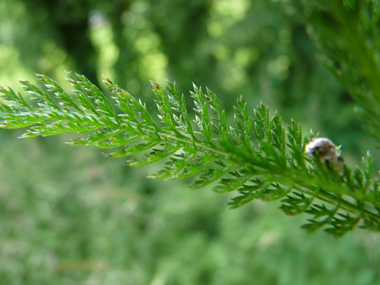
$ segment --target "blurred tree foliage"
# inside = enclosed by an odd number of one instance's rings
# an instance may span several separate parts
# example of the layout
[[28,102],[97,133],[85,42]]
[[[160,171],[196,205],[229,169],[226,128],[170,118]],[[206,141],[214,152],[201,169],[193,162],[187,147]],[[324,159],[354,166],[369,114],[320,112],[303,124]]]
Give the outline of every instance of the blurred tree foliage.
[[[279,217],[274,205],[255,204],[235,211],[224,212],[224,204],[228,198],[207,192],[185,192],[182,183],[164,184],[141,179],[153,170],[124,170],[119,163],[96,157],[94,152],[57,147],[59,138],[36,139],[34,144],[10,140],[16,133],[1,132],[0,171],[1,261],[0,278],[4,284],[71,284],[81,282],[88,284],[317,284],[323,283],[377,284],[380,272],[377,265],[380,260],[378,237],[372,236],[350,235],[337,242],[319,234],[305,237],[295,225],[295,232],[289,232],[289,223],[300,224],[299,220]],[[85,74],[94,82],[104,73],[138,97],[148,96],[148,78],[162,83],[165,78],[176,79],[180,90],[190,89],[192,80],[198,85],[206,85],[219,95],[227,94],[220,103],[230,109],[237,95],[242,94],[252,107],[261,101],[277,109],[285,121],[301,121],[306,129],[313,128],[342,146],[347,163],[353,164],[375,143],[361,128],[352,111],[354,103],[335,79],[315,58],[315,49],[306,35],[304,24],[288,1],[211,0],[179,1],[120,0],[100,1],[91,0],[53,1],[1,0],[0,5],[0,80],[2,84],[14,85],[14,78],[34,78],[33,72],[43,73],[58,79],[64,77],[63,68]]]

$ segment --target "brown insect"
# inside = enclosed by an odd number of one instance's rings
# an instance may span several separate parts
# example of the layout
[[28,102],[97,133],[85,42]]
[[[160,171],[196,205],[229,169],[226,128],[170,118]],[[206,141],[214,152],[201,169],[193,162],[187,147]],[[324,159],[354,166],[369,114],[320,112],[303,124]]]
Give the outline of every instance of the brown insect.
[[305,147],[305,151],[310,157],[314,157],[318,153],[320,161],[326,163],[328,167],[331,167],[331,163],[334,164],[336,169],[341,173],[343,169],[344,160],[340,153],[337,152],[335,144],[331,140],[327,138],[313,138]]

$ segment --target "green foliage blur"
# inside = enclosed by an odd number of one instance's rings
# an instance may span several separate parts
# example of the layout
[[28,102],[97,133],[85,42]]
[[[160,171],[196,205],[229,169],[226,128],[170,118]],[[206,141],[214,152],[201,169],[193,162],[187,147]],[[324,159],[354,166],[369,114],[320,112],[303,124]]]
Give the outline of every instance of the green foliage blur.
[[[23,132],[1,130],[0,138],[0,284],[314,284],[379,284],[380,241],[378,235],[358,231],[337,240],[323,233],[308,235],[299,228],[305,217],[286,217],[277,209],[280,204],[255,202],[233,211],[225,210],[229,195],[218,195],[206,190],[187,191],[189,181],[173,182],[158,181],[144,178],[156,169],[156,164],[135,169],[123,166],[123,160],[105,158],[97,150],[64,146],[69,137],[36,138],[27,141],[14,139]],[[194,81],[198,86],[207,86],[217,94],[228,114],[240,93],[252,108],[261,101],[273,110],[277,109],[284,122],[301,122],[306,132],[311,128],[341,145],[346,162],[353,167],[368,148],[372,150],[375,160],[379,157],[374,149],[375,141],[362,130],[352,110],[355,104],[337,81],[316,59],[317,50],[310,41],[300,18],[287,1],[210,0],[178,1],[161,0],[63,1],[33,0],[1,0],[0,5],[0,84],[17,88],[16,78],[35,79],[34,73],[44,73],[63,83],[66,69],[84,74],[97,85],[103,73],[122,87],[153,105],[153,98],[148,79],[164,84],[166,78],[177,82],[179,89],[186,94]]]

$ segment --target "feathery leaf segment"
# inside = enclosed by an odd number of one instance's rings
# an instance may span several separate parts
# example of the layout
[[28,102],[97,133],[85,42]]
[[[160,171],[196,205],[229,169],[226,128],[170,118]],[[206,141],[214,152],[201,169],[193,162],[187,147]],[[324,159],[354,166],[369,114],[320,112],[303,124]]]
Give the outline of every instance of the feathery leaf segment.
[[36,104],[31,104],[19,93],[11,89],[0,88],[1,98],[5,100],[0,105],[0,127],[9,129],[28,127],[22,138],[54,135],[62,133],[87,133],[71,140],[70,145],[83,145],[103,149],[115,149],[104,154],[108,157],[136,156],[127,161],[128,166],[139,166],[165,159],[165,167],[149,177],[174,180],[197,176],[188,188],[195,189],[210,185],[215,192],[222,193],[237,191],[237,196],[229,202],[230,208],[237,208],[255,199],[269,201],[282,199],[281,209],[288,215],[307,213],[312,215],[302,227],[308,231],[324,228],[327,232],[340,236],[358,226],[375,231],[380,231],[380,197],[379,180],[372,177],[373,163],[369,153],[363,158],[364,170],[358,168],[352,170],[345,166],[342,175],[333,168],[326,166],[317,159],[305,156],[304,147],[315,134],[302,135],[301,127],[293,121],[285,130],[277,113],[270,117],[268,108],[261,104],[249,115],[247,105],[240,96],[234,109],[234,126],[227,126],[225,112],[221,107],[215,94],[206,87],[206,92],[194,85],[194,91],[189,93],[195,104],[194,120],[190,119],[184,96],[179,93],[175,84],[167,82],[167,93],[155,82],[151,82],[156,98],[155,102],[159,113],[159,121],[153,119],[145,104],[104,76],[104,82],[112,94],[112,102],[84,76],[68,72],[68,80],[75,90],[71,96],[55,81],[44,75],[37,75],[39,80],[45,85],[46,91],[25,80],[20,81],[24,90],[29,93]]

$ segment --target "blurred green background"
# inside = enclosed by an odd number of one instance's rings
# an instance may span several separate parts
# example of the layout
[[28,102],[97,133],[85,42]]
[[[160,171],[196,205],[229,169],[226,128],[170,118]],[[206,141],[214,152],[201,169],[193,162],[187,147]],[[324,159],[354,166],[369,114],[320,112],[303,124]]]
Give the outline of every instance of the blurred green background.
[[[380,235],[358,230],[337,240],[321,231],[309,236],[299,228],[307,216],[287,217],[278,210],[279,202],[265,203],[256,201],[236,210],[226,211],[226,204],[232,195],[217,195],[206,189],[186,191],[189,181],[170,182],[150,180],[145,177],[161,166],[155,165],[132,169],[123,165],[124,160],[104,158],[98,150],[64,145],[70,136],[17,140],[23,130],[0,130],[0,284],[326,284],[380,284]],[[355,166],[369,148],[378,159],[375,143],[361,128],[352,111],[355,104],[335,79],[316,59],[317,51],[308,38],[303,24],[287,1],[202,0],[114,0],[106,1],[84,0],[1,0],[0,5],[0,84],[19,89],[16,78],[35,80],[34,73],[43,73],[56,79],[66,87],[64,70],[73,70],[84,74],[103,89],[101,74],[105,75],[153,107],[153,96],[149,86],[149,78],[165,85],[165,79],[176,81],[181,92],[187,94],[193,83],[207,87],[217,93],[229,117],[235,100],[241,93],[252,108],[261,101],[279,113],[286,124],[292,119],[302,123],[305,133],[312,129],[342,145],[343,154],[350,167]]]

